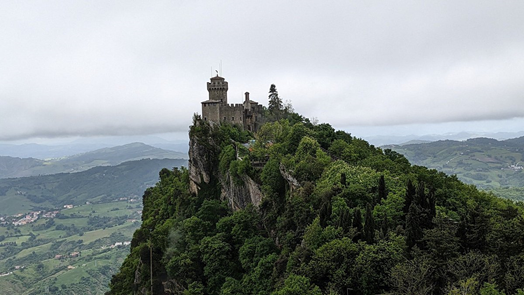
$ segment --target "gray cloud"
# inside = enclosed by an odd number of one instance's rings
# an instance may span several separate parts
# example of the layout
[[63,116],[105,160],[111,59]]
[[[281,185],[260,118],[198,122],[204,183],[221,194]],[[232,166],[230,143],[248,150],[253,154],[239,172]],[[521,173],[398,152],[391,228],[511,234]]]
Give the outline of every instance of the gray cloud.
[[40,136],[101,135],[138,134],[187,131],[193,113],[200,111],[200,102],[206,98],[205,82],[222,59],[224,75],[230,84],[230,101],[240,101],[243,92],[250,91],[255,100],[266,103],[269,85],[275,82],[283,99],[291,99],[296,110],[305,115],[340,126],[373,126],[471,121],[502,120],[524,117],[524,108],[520,107],[524,91],[524,20],[520,15],[524,8],[524,2],[515,1],[482,2],[474,1],[368,1],[364,2],[336,1],[268,1],[261,3],[242,1],[156,1],[152,2],[128,1],[36,1],[32,2],[4,2],[0,4],[0,124],[0,140]]

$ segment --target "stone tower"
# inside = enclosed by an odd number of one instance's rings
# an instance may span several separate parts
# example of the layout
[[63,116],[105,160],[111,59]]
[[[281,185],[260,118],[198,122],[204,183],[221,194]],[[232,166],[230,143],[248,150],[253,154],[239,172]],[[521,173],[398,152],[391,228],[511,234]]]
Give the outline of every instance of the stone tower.
[[207,84],[207,89],[209,93],[209,100],[212,101],[218,101],[224,103],[222,104],[227,104],[227,99],[228,83],[224,78],[217,75],[217,76],[211,78],[209,83],[208,81]]
[[227,97],[228,83],[224,78],[217,75],[217,76],[211,78],[209,83],[207,81],[207,89],[209,93],[209,99],[202,102],[202,118],[212,124],[224,123],[225,122],[238,125],[247,130],[256,132],[262,123],[263,106],[254,101],[250,100],[249,92],[245,92],[245,98],[243,103],[233,104],[228,104]]

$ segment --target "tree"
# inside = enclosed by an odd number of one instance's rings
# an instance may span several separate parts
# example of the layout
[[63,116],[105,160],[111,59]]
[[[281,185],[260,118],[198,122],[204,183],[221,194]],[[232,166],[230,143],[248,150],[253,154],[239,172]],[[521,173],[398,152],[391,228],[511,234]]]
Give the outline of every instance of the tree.
[[387,198],[387,193],[385,181],[384,175],[382,174],[379,179],[378,190],[378,199],[377,203],[379,203]]
[[234,263],[232,249],[231,245],[224,241],[226,235],[220,234],[210,237],[206,237],[202,239],[200,246],[200,251],[202,254],[202,261],[204,264],[204,274],[207,280],[209,293],[217,293],[227,277],[233,277],[237,269]]
[[321,291],[317,285],[311,284],[310,280],[306,277],[292,274],[285,280],[283,287],[277,291],[276,291],[271,294],[276,295],[322,295]]
[[375,225],[372,213],[372,206],[369,202],[366,207],[365,221],[364,230],[364,237],[367,243],[369,244],[373,244],[375,240]]
[[362,235],[362,220],[361,213],[359,208],[356,208],[354,212],[352,227],[356,229],[356,234],[354,238],[353,239],[354,242],[359,241]]
[[423,235],[423,229],[421,226],[421,222],[420,217],[421,211],[418,205],[414,203],[412,203],[409,208],[408,213],[406,217],[406,241],[408,249],[412,249],[415,244],[422,239]]
[[433,294],[433,290],[434,286],[431,279],[434,271],[434,268],[429,260],[422,258],[414,258],[416,259],[406,261],[398,264],[391,269],[391,273],[392,287],[396,290],[395,294],[418,295],[426,295]]
[[275,84],[271,84],[269,92],[269,100],[268,109],[271,115],[277,120],[281,119],[281,114],[283,109],[283,105],[282,100],[278,95],[278,91],[277,90]]

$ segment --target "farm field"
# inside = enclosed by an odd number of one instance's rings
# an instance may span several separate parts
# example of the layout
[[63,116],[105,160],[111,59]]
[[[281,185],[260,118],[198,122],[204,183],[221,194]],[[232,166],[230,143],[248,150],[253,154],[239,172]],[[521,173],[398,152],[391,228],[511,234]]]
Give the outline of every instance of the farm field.
[[129,245],[134,231],[139,227],[141,204],[137,202],[131,202],[127,200],[105,203],[84,205],[68,209],[60,210],[56,217],[48,219],[42,218],[33,223],[15,227],[11,226],[1,226],[3,238],[0,249],[0,288],[7,294],[41,294],[47,292],[55,294],[102,294],[106,291],[108,282],[112,274],[116,272],[129,250]]

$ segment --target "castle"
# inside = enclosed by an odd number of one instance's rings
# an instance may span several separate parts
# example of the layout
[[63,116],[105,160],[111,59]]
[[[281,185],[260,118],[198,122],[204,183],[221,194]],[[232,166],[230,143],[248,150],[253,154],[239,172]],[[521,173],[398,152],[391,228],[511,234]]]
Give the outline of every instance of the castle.
[[239,125],[246,130],[257,132],[262,123],[263,106],[249,98],[249,92],[245,92],[245,101],[241,104],[228,104],[227,97],[228,83],[224,78],[217,75],[217,76],[210,78],[210,82],[207,82],[207,89],[209,93],[209,99],[202,102],[202,118],[212,124],[226,122]]

